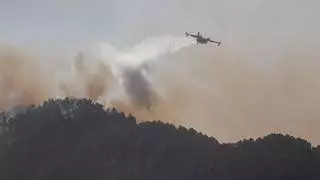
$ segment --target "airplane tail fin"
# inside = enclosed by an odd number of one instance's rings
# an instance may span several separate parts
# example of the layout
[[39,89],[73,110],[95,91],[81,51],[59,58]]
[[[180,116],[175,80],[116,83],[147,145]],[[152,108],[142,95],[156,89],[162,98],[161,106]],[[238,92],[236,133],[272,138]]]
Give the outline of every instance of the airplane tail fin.
[[221,42],[218,42],[218,46],[220,46]]
[[186,36],[186,38],[189,34],[186,32],[185,31]]

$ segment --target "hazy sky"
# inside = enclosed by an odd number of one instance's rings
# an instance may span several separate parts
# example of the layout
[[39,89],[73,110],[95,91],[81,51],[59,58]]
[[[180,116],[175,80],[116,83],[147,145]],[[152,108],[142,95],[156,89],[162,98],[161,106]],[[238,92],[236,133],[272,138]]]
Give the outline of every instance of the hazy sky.
[[[199,31],[223,43],[219,49],[214,46],[202,46],[180,54],[171,58],[183,59],[185,63],[166,65],[158,68],[158,74],[166,71],[166,75],[174,73],[177,69],[170,71],[171,65],[180,69],[181,74],[174,74],[181,77],[186,70],[189,79],[193,79],[203,88],[198,92],[191,86],[183,90],[188,96],[199,95],[200,91],[211,98],[200,97],[192,103],[212,102],[205,105],[215,109],[203,109],[196,111],[194,115],[188,113],[184,118],[189,117],[189,119],[179,121],[203,131],[223,140],[235,140],[245,137],[262,135],[268,132],[282,130],[286,132],[305,137],[319,143],[320,134],[316,127],[320,127],[320,65],[319,61],[320,35],[320,1],[314,0],[203,0],[57,0],[53,1],[43,0],[0,0],[0,43],[9,43],[25,45],[36,50],[74,52],[86,47],[90,44],[105,42],[118,46],[128,46],[143,40],[147,37],[166,34],[183,35],[186,31],[195,33]],[[192,115],[196,119],[196,113],[205,114],[202,120],[191,120]],[[182,108],[181,112],[185,112],[199,105]],[[164,117],[183,118],[173,115]],[[161,83],[165,77],[161,76]]]
[[53,1],[43,0],[0,0],[1,40],[26,43],[47,42],[61,44],[69,43],[73,46],[88,42],[105,40],[122,45],[138,41],[147,36],[168,33],[181,34],[187,31],[195,32],[200,31],[215,38],[223,40],[226,44],[231,43],[250,47],[259,45],[268,46],[275,44],[289,43],[288,40],[298,43],[302,37],[305,39],[303,43],[317,42],[314,38],[319,30],[319,24],[317,20],[319,13],[319,2],[315,0],[284,0],[280,1],[272,0],[226,0],[222,1],[212,0],[123,0],[57,0]]

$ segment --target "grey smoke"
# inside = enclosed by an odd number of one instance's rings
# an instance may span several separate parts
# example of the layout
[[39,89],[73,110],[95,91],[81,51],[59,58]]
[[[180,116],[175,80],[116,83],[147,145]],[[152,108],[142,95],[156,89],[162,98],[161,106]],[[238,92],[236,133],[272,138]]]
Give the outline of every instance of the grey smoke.
[[152,91],[152,86],[151,84],[142,73],[143,72],[139,69],[134,69],[126,68],[123,73],[124,86],[125,90],[132,102],[136,105],[150,109],[150,108],[156,97],[153,90]]

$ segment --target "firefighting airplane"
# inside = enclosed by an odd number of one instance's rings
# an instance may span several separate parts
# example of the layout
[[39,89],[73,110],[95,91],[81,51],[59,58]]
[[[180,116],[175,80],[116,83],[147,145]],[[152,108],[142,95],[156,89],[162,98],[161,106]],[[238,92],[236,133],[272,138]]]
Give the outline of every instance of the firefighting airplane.
[[197,42],[197,44],[207,44],[209,42],[216,43],[219,47],[221,43],[221,42],[211,40],[210,38],[204,38],[198,31],[198,34],[197,35],[193,35],[186,32],[187,33],[185,33],[187,37],[190,36],[196,38]]

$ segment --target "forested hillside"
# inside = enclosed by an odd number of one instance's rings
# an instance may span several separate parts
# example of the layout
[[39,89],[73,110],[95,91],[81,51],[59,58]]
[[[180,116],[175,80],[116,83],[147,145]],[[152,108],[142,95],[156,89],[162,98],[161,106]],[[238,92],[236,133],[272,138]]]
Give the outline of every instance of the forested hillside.
[[142,123],[137,123],[133,116],[124,114],[113,109],[104,110],[102,106],[86,99],[74,99],[68,98],[61,100],[48,100],[40,106],[31,106],[25,109],[15,109],[10,112],[1,113],[0,160],[0,180],[7,180],[130,180],[244,180],[320,180],[320,147],[314,147],[307,141],[287,135],[275,134],[270,134],[256,140],[249,139],[232,144],[222,144],[215,139],[202,134],[192,129],[187,129],[183,127],[177,127],[157,121]]

